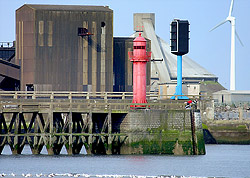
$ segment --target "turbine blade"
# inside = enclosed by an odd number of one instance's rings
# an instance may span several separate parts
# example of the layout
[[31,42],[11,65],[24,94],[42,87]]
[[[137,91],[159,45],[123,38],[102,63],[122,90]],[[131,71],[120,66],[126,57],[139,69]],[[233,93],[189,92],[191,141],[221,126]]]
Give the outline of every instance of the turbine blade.
[[229,20],[224,20],[224,21],[220,23],[210,30],[210,32],[213,31],[213,30],[227,22]]
[[231,3],[229,13],[229,18],[232,14],[234,2],[234,0],[231,0]]
[[244,46],[236,30],[235,32],[236,36],[242,46]]

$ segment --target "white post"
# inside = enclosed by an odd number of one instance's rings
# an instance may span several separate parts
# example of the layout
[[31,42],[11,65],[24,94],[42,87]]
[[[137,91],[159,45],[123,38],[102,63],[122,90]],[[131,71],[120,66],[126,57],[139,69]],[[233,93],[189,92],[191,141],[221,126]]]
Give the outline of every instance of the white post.
[[231,25],[232,29],[231,34],[231,63],[230,78],[230,90],[235,90],[235,74],[236,76],[235,69],[235,32],[236,34],[235,29],[235,17],[231,17]]

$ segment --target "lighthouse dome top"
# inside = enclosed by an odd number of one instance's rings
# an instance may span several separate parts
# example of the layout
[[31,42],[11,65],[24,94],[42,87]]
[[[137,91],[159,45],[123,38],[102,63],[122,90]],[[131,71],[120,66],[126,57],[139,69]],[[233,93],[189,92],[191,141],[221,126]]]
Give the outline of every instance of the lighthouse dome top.
[[146,42],[145,38],[141,36],[141,33],[139,33],[139,36],[134,39],[133,42]]

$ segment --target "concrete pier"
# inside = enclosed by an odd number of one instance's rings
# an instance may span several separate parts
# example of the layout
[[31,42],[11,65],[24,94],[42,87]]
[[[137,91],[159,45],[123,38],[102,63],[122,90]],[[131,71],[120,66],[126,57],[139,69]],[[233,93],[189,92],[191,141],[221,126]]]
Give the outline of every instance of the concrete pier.
[[33,154],[40,154],[41,150],[45,146],[49,155],[58,155],[64,145],[69,155],[78,154],[84,146],[88,154],[163,154],[188,155],[205,154],[205,147],[204,143],[201,119],[199,110],[186,110],[183,101],[157,100],[156,96],[152,95],[148,95],[148,104],[143,104],[146,108],[131,109],[132,96],[131,93],[94,93],[34,93],[32,92],[28,93],[1,93],[0,114],[0,154],[7,143],[10,147],[13,154],[21,154],[25,144],[29,144]]

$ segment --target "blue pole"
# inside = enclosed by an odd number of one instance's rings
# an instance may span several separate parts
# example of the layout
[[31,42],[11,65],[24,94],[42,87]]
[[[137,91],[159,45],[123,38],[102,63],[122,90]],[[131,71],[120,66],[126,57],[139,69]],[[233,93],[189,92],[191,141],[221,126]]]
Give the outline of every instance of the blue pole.
[[183,56],[179,55],[177,57],[177,84],[176,91],[176,95],[182,95],[182,57]]
[[[177,99],[190,99],[186,96],[183,96],[182,89],[182,55],[177,55],[177,82],[176,91],[174,95],[177,95]],[[172,96],[171,99],[175,99],[176,96]]]

